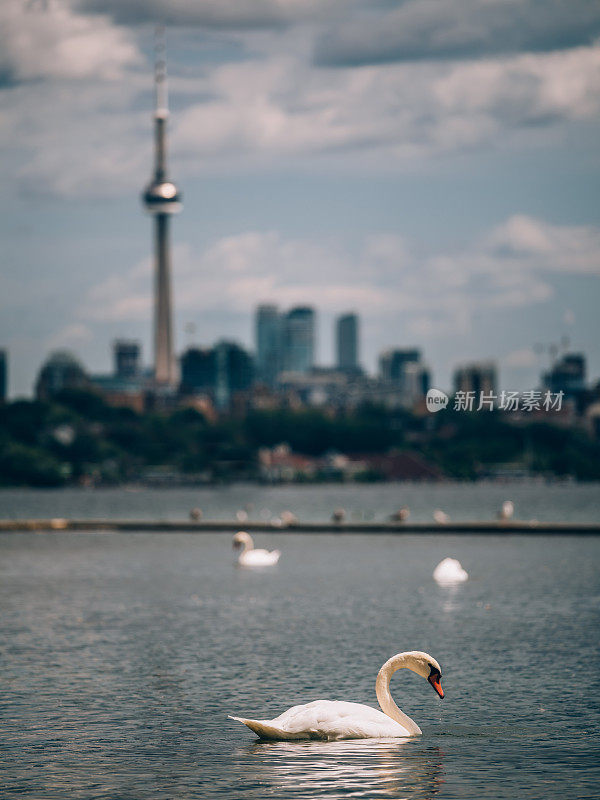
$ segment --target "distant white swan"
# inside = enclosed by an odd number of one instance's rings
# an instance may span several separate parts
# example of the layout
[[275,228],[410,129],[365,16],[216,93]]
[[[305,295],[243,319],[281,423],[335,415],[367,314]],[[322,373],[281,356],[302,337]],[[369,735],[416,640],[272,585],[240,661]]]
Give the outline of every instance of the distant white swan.
[[435,521],[439,524],[446,524],[450,521],[450,517],[446,513],[439,509],[436,509],[433,513],[433,517]]
[[441,585],[453,585],[464,582],[468,579],[468,574],[463,568],[461,564],[458,560],[451,558],[445,558],[437,565],[433,573],[434,580]]
[[514,511],[514,505],[512,501],[507,500],[502,503],[501,509],[498,515],[499,520],[504,521],[508,521],[513,517]]
[[254,544],[250,535],[244,531],[240,531],[233,537],[233,547],[237,549],[243,547],[243,549],[238,558],[238,563],[242,566],[268,566],[275,565],[278,561],[281,554],[279,550],[268,551],[264,549],[254,549]]
[[419,651],[410,651],[395,655],[381,667],[376,680],[376,695],[382,711],[365,705],[351,702],[319,700],[302,705],[294,706],[272,720],[254,720],[237,717],[229,717],[243,723],[263,739],[282,740],[314,739],[331,740],[373,738],[394,738],[421,735],[421,730],[417,724],[400,710],[392,698],[389,687],[391,676],[400,668],[407,668],[427,679],[442,699],[444,694],[441,684],[441,668],[437,661],[426,653]]

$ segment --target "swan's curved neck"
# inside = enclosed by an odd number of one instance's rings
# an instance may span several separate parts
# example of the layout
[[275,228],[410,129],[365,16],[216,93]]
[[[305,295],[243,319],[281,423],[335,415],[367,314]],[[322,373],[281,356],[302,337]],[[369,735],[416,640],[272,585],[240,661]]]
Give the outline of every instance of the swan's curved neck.
[[402,653],[390,658],[381,668],[377,676],[376,683],[376,693],[379,704],[383,712],[408,730],[410,734],[417,735],[423,733],[417,724],[399,709],[391,695],[389,686],[392,675],[398,670],[402,668],[412,668],[410,662],[410,655],[406,653]]
[[247,533],[247,537],[244,537],[243,542],[243,553],[254,549],[254,544],[252,539],[250,535],[248,534]]

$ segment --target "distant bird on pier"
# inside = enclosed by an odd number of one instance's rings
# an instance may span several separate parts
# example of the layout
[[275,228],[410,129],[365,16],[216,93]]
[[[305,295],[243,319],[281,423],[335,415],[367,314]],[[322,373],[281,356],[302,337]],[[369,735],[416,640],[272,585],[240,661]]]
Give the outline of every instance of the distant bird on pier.
[[245,510],[241,509],[236,512],[236,520],[239,522],[246,522],[248,519],[248,512]]
[[332,515],[332,522],[340,524],[344,522],[346,517],[346,513],[345,509],[341,508],[337,508]]
[[410,510],[408,506],[403,506],[398,510],[391,515],[390,518],[392,521],[399,522],[404,522],[409,518],[410,514]]
[[189,515],[191,520],[194,521],[199,521],[202,519],[203,513],[201,509],[197,507],[193,507],[195,508],[192,508]]
[[284,526],[294,525],[297,524],[298,520],[297,516],[288,510],[283,510],[280,515],[280,518]]
[[433,517],[436,523],[441,524],[446,524],[450,521],[450,517],[446,513],[439,509],[436,509],[433,513]]
[[463,568],[461,564],[458,560],[451,558],[445,558],[437,565],[433,573],[433,578],[439,585],[446,586],[456,585],[465,581],[468,579],[468,574]]
[[238,558],[238,564],[242,566],[254,566],[258,567],[263,566],[272,566],[277,564],[281,554],[279,550],[268,551],[264,549],[254,549],[254,544],[251,536],[246,531],[240,531],[233,537],[233,545],[234,549],[238,549],[243,548]]
[[511,500],[504,501],[498,514],[498,519],[502,521],[507,521],[513,518],[514,510],[514,505]]

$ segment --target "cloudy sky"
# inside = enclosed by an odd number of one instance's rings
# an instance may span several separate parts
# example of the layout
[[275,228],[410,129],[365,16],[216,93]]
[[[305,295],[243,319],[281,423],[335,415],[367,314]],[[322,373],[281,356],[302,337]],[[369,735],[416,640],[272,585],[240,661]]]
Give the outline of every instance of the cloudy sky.
[[0,291],[0,346],[9,350],[11,395],[29,395],[42,360],[54,349],[70,348],[94,372],[110,371],[113,338],[139,338],[147,363],[151,360],[151,235],[138,197],[151,172],[153,26],[167,24],[171,108],[170,171],[184,193],[185,208],[173,225],[176,348],[228,338],[253,346],[253,311],[258,303],[313,304],[318,310],[320,364],[333,362],[333,319],[340,313],[356,309],[362,321],[361,359],[373,371],[379,352],[389,347],[420,346],[440,388],[448,388],[455,365],[473,359],[496,359],[503,389],[533,389],[555,343],[586,352],[591,378],[600,378],[600,146],[600,4],[585,0],[2,0],[0,7],[0,129],[2,260]]

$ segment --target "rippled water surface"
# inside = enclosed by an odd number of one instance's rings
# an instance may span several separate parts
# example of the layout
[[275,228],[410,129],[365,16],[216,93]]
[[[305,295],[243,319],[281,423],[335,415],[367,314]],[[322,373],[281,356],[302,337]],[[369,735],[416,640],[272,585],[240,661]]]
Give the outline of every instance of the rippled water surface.
[[58,517],[94,519],[103,518],[185,520],[191,508],[200,507],[206,520],[233,519],[236,511],[248,507],[250,519],[264,519],[288,509],[306,521],[327,521],[336,507],[345,507],[349,520],[387,520],[392,512],[404,505],[410,506],[410,521],[432,521],[432,511],[439,507],[455,521],[495,519],[504,499],[514,500],[516,518],[527,520],[589,522],[600,522],[600,484],[539,483],[531,481],[508,483],[495,482],[429,484],[425,483],[267,487],[243,484],[228,486],[161,490],[132,487],[126,489],[0,490],[0,518],[51,518]]
[[[598,682],[599,542],[595,537],[435,536],[256,535],[257,544],[282,548],[280,565],[265,571],[235,568],[227,534],[4,534],[0,537],[1,673],[1,797],[134,799],[171,798],[594,798],[599,798]],[[260,743],[248,729],[227,718],[228,713],[270,718],[295,703],[318,699],[344,699],[376,705],[374,682],[381,663],[403,649],[424,649],[441,661],[446,698],[441,702],[428,684],[412,672],[400,671],[391,682],[397,703],[420,724],[424,736],[405,740],[334,742]],[[459,557],[471,579],[456,589],[439,588],[431,579],[433,567],[446,555]]]

